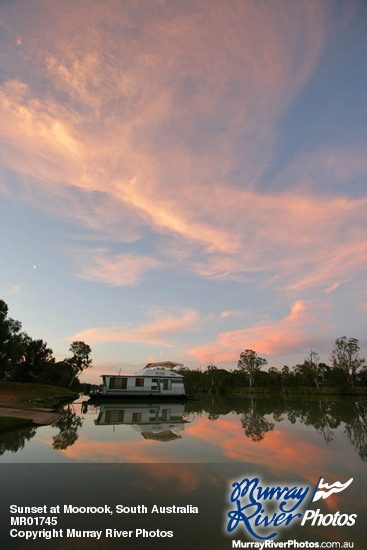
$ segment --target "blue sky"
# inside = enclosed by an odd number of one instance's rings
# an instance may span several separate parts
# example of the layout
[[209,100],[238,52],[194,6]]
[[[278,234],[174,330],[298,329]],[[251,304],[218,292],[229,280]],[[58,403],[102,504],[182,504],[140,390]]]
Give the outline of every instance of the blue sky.
[[366,311],[367,112],[366,105],[367,7],[365,2],[210,0],[193,1],[119,1],[103,2],[18,0],[1,3],[0,112],[1,122],[0,189],[1,249],[0,296],[9,304],[9,312],[33,338],[44,338],[59,358],[67,356],[71,340],[82,339],[92,346],[94,367],[85,377],[96,382],[101,372],[133,371],[150,360],[171,359],[193,367],[210,364],[234,368],[241,350],[253,348],[273,366],[295,365],[313,349],[328,362],[335,337],[356,336],[366,354]]

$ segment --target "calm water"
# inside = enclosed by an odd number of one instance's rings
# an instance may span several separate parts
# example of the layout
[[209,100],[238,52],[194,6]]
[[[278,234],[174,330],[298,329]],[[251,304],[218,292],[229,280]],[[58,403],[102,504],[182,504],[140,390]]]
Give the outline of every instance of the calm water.
[[[1,485],[3,502],[30,505],[39,502],[85,504],[122,502],[126,505],[141,503],[156,503],[189,502],[200,506],[201,515],[197,520],[190,518],[190,531],[185,527],[187,520],[180,517],[169,519],[188,547],[188,537],[193,539],[194,548],[201,535],[200,544],[201,549],[229,548],[230,540],[224,530],[231,481],[259,476],[264,484],[294,484],[315,487],[321,475],[327,482],[354,480],[344,493],[334,495],[317,505],[325,515],[340,509],[344,514],[357,514],[358,520],[353,527],[311,527],[285,529],[279,536],[283,539],[338,541],[353,541],[355,550],[365,550],[366,531],[364,518],[366,506],[367,401],[351,399],[314,399],[282,400],[278,398],[241,400],[209,398],[199,402],[177,403],[102,403],[94,405],[82,398],[67,408],[64,418],[53,426],[34,428],[10,434],[0,439]],[[92,520],[102,528],[109,526],[104,516]],[[121,540],[113,539],[107,548],[121,548]],[[64,542],[55,540],[54,549],[65,550]],[[8,548],[20,549],[15,539],[9,541]],[[78,538],[70,549],[85,547]],[[3,520],[5,532],[9,521],[4,512]],[[111,527],[116,527],[116,519],[111,518]],[[157,520],[152,517],[152,526],[156,527]]]
[[351,399],[301,399],[297,401],[274,399],[243,399],[239,400],[210,398],[200,401],[182,403],[106,402],[93,405],[84,397],[67,407],[65,417],[52,426],[31,428],[4,436],[0,440],[0,462],[44,462],[90,462],[105,463],[128,462],[132,463],[177,462],[254,462],[259,465],[274,463],[274,468],[306,475],[311,466],[313,470],[316,462],[338,473],[346,468],[356,471],[363,471],[367,453],[367,401]]

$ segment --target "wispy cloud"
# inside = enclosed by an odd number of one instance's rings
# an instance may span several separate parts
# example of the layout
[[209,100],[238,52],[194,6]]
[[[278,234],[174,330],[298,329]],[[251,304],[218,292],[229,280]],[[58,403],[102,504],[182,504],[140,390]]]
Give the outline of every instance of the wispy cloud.
[[107,250],[103,248],[97,249],[79,249],[73,252],[77,258],[74,262],[79,266],[78,277],[87,280],[102,283],[113,286],[129,286],[138,284],[145,272],[160,267],[161,263],[157,260],[151,257],[137,254],[123,254],[109,255]]
[[[241,235],[241,246],[238,254],[209,254],[204,261],[192,262],[191,268],[205,276],[219,279],[234,278],[254,278],[253,274],[263,273],[268,280],[283,288],[320,287],[326,289],[339,280],[351,280],[360,272],[367,260],[366,237],[364,226],[364,212],[367,207],[367,199],[352,200],[345,197],[319,197],[289,192],[285,192],[272,195],[264,193],[241,192],[227,189],[223,191],[219,204],[232,213],[232,219],[228,226],[229,234]],[[216,209],[209,201],[208,208]]]
[[[81,233],[84,247],[71,251],[70,273],[81,279],[111,286],[143,285],[148,278],[160,286],[160,270],[168,270],[176,276],[224,282],[249,283],[257,289],[271,286],[289,302],[309,297],[332,300],[339,288],[362,278],[367,261],[366,196],[358,183],[367,176],[366,147],[346,132],[336,141],[327,138],[305,152],[301,147],[285,159],[279,153],[287,139],[292,141],[292,132],[284,129],[284,121],[318,75],[324,54],[329,55],[336,17],[334,8],[327,2],[291,2],[284,11],[277,1],[246,0],[185,2],[108,1],[108,10],[99,1],[48,3],[40,10],[36,0],[21,0],[5,9],[2,22],[5,35],[2,57],[3,77],[0,87],[0,124],[1,164],[18,178],[4,177],[0,183],[0,192],[14,199],[32,202],[33,207],[76,226],[72,245],[64,245],[63,252],[67,255]],[[245,341],[262,353],[288,352],[307,340],[311,330],[306,329],[308,308],[291,319],[267,320],[253,328],[241,328],[235,302],[230,301],[217,321],[233,328],[236,316],[240,329],[220,334],[212,346],[223,359],[238,353]],[[137,327],[91,328],[96,341],[116,339],[168,343],[168,324],[186,331],[185,318],[195,322],[194,314],[171,314],[157,327],[158,320]],[[210,350],[206,346],[191,349],[195,357],[209,358]],[[351,22],[350,7],[345,17]]]
[[329,329],[326,327],[320,327],[322,317],[320,311],[328,310],[326,305],[320,305],[311,307],[302,301],[296,301],[292,306],[290,314],[286,317],[277,321],[264,320],[251,327],[220,333],[215,341],[187,350],[199,363],[234,361],[238,359],[239,353],[245,349],[252,349],[269,356],[280,355],[284,356],[307,350],[312,340],[316,335],[318,329],[318,336]]
[[21,287],[18,285],[14,285],[16,284],[12,285],[8,288],[8,293],[12,295],[19,294],[21,291]]
[[186,308],[175,314],[166,312],[159,310],[154,313],[155,319],[151,322],[137,327],[125,326],[101,327],[89,328],[67,339],[70,340],[85,340],[93,344],[103,342],[141,342],[163,346],[169,346],[173,345],[172,336],[184,332],[194,331],[198,325],[199,317],[196,311]]
[[245,315],[245,313],[240,311],[231,310],[222,311],[219,317],[222,319],[225,319],[231,317],[241,317]]
[[[326,31],[327,8],[320,4],[297,3],[291,6],[286,17],[280,15],[275,5],[249,1],[228,3],[224,11],[221,1],[213,1],[182,11],[178,4],[168,4],[162,11],[154,3],[149,10],[139,2],[127,8],[110,2],[108,12],[103,13],[103,28],[98,24],[102,16],[98,2],[88,3],[88,17],[93,33],[79,33],[79,27],[86,14],[81,3],[72,13],[51,5],[38,19],[19,20],[12,51],[8,56],[33,64],[36,73],[24,83],[20,75],[2,84],[0,99],[4,152],[3,161],[24,178],[23,196],[38,200],[41,194],[44,209],[50,206],[55,196],[61,215],[71,211],[75,219],[94,229],[106,232],[111,217],[123,241],[126,227],[146,226],[160,235],[183,238],[208,256],[202,264],[191,261],[193,271],[205,276],[243,278],[239,273],[258,271],[269,245],[284,246],[282,230],[272,231],[275,211],[287,223],[295,221],[276,197],[265,197],[254,189],[270,161],[276,137],[275,126],[280,116],[311,75],[321,51]],[[54,18],[53,32],[48,31],[49,16]],[[238,170],[242,171],[240,178],[229,177]],[[295,48],[301,38],[304,43],[302,50]],[[123,34],[124,40],[114,40],[116,33]],[[43,35],[42,45],[35,37]],[[273,242],[268,244],[270,230]]]

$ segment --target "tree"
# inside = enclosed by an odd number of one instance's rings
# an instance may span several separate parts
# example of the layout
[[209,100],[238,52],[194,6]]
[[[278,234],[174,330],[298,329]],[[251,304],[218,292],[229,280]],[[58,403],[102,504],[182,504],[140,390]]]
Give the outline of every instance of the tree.
[[290,370],[290,368],[286,365],[284,365],[281,371],[281,376],[282,386],[285,387],[294,386],[296,383],[296,378],[294,372]]
[[81,341],[73,341],[69,349],[73,353],[72,357],[66,360],[67,363],[71,369],[72,373],[72,377],[70,381],[69,386],[71,386],[73,382],[79,375],[84,369],[91,367],[92,359],[90,358],[91,350],[90,346]]
[[0,300],[0,378],[5,378],[12,379],[17,365],[21,359],[23,354],[23,335],[21,332],[21,323],[8,317],[8,305],[2,300]]
[[211,364],[207,366],[207,369],[205,373],[208,377],[209,375],[211,389],[212,388],[215,386],[217,375],[218,368],[214,365]]
[[21,323],[8,317],[8,305],[0,299],[0,379],[13,380],[21,382],[30,381],[36,381],[40,383],[48,383],[59,384],[64,386],[71,385],[83,370],[91,366],[92,360],[90,359],[91,349],[88,345],[81,341],[73,341],[70,347],[72,357],[56,363],[51,349],[47,347],[47,343],[40,339],[34,340],[24,332],[21,331]]
[[47,347],[47,343],[40,339],[34,340],[27,335],[23,335],[23,354],[22,359],[18,364],[13,377],[14,380],[23,382],[35,380],[42,383],[46,377],[46,380],[49,372],[54,366],[55,361],[53,357],[53,350]]
[[248,374],[249,378],[250,387],[254,386],[254,381],[255,373],[260,370],[262,366],[267,364],[267,360],[258,356],[256,352],[252,350],[247,349],[240,354],[240,358],[238,362],[238,366],[239,370]]
[[351,385],[354,386],[358,370],[365,364],[365,359],[359,357],[359,340],[352,337],[348,338],[344,336],[336,339],[334,347],[331,357],[334,368],[342,369],[346,374]]
[[320,376],[320,363],[319,358],[320,360],[318,353],[314,351],[311,349],[308,357],[305,359],[304,364],[305,368],[307,369],[311,372],[313,380],[315,384],[318,391],[320,390],[320,386],[319,382]]
[[273,367],[270,367],[268,371],[268,375],[269,385],[270,387],[275,388],[279,391],[280,391],[282,384],[282,374],[277,368]]

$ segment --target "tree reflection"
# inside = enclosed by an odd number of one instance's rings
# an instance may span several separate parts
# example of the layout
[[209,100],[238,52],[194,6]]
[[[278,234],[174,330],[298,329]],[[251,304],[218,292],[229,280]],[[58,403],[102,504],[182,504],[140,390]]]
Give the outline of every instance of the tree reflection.
[[35,436],[36,432],[36,427],[32,426],[31,427],[25,428],[19,431],[13,431],[7,434],[2,436],[0,440],[0,456],[4,454],[7,450],[14,453],[24,448],[26,441],[28,441]]
[[270,422],[258,411],[257,406],[256,400],[251,399],[250,404],[248,411],[241,416],[241,423],[247,437],[251,438],[252,441],[257,442],[262,440],[267,432],[274,430],[274,424]]
[[[337,413],[335,400],[326,400],[318,399],[316,400],[307,400],[298,404],[296,409],[289,411],[293,418],[297,418],[306,425],[314,427],[318,433],[323,437],[327,444],[333,440],[334,435],[332,430],[337,428],[340,423],[340,417]],[[292,402],[292,407],[296,407],[295,406]]]
[[349,424],[345,424],[345,432],[348,438],[352,445],[356,448],[359,455],[362,460],[367,461],[367,402],[355,402],[353,408],[355,413]]
[[188,402],[185,406],[185,413],[208,414],[209,418],[214,421],[220,415],[222,416],[233,413],[240,415],[241,422],[246,436],[255,442],[263,440],[268,432],[272,431],[277,423],[287,420],[293,424],[299,422],[314,429],[328,445],[333,439],[335,430],[343,424],[346,436],[359,455],[362,460],[367,460],[367,401],[348,398],[332,397],[316,398],[311,396],[291,397],[284,397],[280,395],[271,395],[264,398],[230,398],[226,396],[214,398],[205,398],[196,402]]
[[65,412],[63,416],[59,421],[54,424],[60,430],[59,434],[53,437],[53,448],[57,450],[64,450],[68,447],[72,445],[77,441],[78,437],[78,428],[82,426],[83,423],[81,418],[77,415],[73,409],[68,404],[68,408]]

